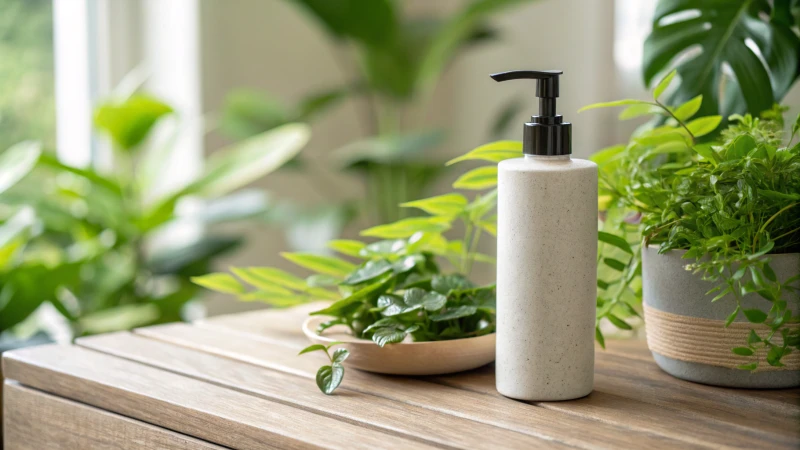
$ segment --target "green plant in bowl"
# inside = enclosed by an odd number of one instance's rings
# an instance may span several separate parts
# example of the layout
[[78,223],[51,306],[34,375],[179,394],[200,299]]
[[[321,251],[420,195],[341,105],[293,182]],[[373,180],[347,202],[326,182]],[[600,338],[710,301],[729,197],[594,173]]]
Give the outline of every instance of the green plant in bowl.
[[[231,273],[215,273],[193,278],[194,282],[211,289],[236,295],[243,301],[262,301],[281,308],[320,299],[335,300],[331,305],[312,314],[332,317],[319,326],[318,333],[336,325],[346,326],[355,337],[371,340],[380,347],[401,342],[408,338],[416,342],[451,340],[481,336],[495,332],[495,285],[478,286],[469,279],[474,262],[494,264],[494,257],[477,252],[481,235],[495,233],[495,219],[492,213],[496,205],[496,167],[492,165],[470,170],[453,183],[456,188],[483,191],[470,199],[460,193],[451,193],[401,204],[406,208],[417,208],[429,215],[409,218],[363,230],[360,235],[379,239],[372,242],[352,240],[332,240],[328,246],[343,257],[300,253],[283,253],[284,258],[314,273],[305,279],[275,268],[233,268]],[[494,162],[521,154],[521,142],[500,141],[480,147],[453,161],[478,160]],[[463,233],[460,239],[448,240],[443,234],[458,224]]]

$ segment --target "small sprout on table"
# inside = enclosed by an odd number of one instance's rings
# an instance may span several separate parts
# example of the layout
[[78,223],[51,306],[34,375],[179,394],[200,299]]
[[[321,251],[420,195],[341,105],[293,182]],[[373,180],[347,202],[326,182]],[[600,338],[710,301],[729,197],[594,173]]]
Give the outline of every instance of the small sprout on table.
[[316,381],[317,385],[322,392],[327,395],[331,395],[336,388],[340,385],[343,378],[345,369],[342,363],[346,360],[349,355],[349,351],[343,348],[335,349],[332,355],[329,351],[333,346],[343,343],[338,341],[332,343],[327,346],[320,344],[314,344],[307,347],[300,351],[298,355],[316,351],[323,351],[330,361],[330,365],[325,365],[320,368],[316,375]]

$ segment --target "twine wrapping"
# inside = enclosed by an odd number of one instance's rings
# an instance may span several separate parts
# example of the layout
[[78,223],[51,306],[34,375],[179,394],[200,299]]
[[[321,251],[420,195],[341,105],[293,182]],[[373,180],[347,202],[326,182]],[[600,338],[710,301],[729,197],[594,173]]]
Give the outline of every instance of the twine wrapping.
[[[751,329],[763,337],[771,330],[766,325],[743,322],[733,322],[726,329],[724,320],[716,320],[679,315],[661,311],[645,304],[644,309],[647,342],[651,351],[672,359],[721,367],[732,368],[758,360],[759,364],[757,371],[800,370],[800,352],[795,351],[782,358],[783,367],[770,366],[766,361],[767,349],[759,347],[753,356],[742,356],[732,353],[731,348],[746,346],[747,337]],[[778,345],[782,345],[782,337],[776,334],[771,341]],[[800,328],[800,324],[785,325],[794,329]]]

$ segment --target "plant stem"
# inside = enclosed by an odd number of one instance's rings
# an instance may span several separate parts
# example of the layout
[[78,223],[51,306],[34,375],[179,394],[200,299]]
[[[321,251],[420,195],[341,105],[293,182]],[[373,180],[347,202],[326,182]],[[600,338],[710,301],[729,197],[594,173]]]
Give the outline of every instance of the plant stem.
[[460,270],[462,274],[467,275],[466,271],[467,267],[467,263],[468,257],[469,247],[471,243],[470,238],[472,231],[473,226],[471,221],[465,220],[465,234],[464,239],[462,243],[462,250],[461,265]]
[[661,103],[656,99],[655,104],[660,107],[669,114],[672,118],[676,120],[679,125],[688,133],[692,141],[692,145],[696,145],[696,139],[692,132],[688,128],[669,108]]
[[795,202],[784,207],[777,212],[768,219],[761,227],[756,234],[754,239],[753,248],[755,250],[757,249],[757,245],[760,234],[764,232],[767,226],[779,215],[783,212],[797,205],[799,203]]

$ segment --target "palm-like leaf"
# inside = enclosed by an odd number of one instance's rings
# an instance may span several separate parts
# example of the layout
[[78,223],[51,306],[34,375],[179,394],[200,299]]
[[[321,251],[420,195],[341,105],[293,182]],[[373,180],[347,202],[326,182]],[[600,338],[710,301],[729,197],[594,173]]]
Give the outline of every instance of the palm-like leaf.
[[[645,84],[650,85],[658,74],[673,66],[677,69],[682,81],[678,89],[668,101],[672,104],[680,104],[702,94],[703,102],[699,116],[750,112],[756,114],[770,108],[774,102],[781,100],[798,76],[798,61],[800,57],[800,40],[791,27],[795,20],[789,12],[790,0],[775,0],[772,6],[765,1],[747,0],[659,0],[653,20],[653,31],[645,42],[643,68]],[[726,65],[731,69],[732,75],[725,70]]]

